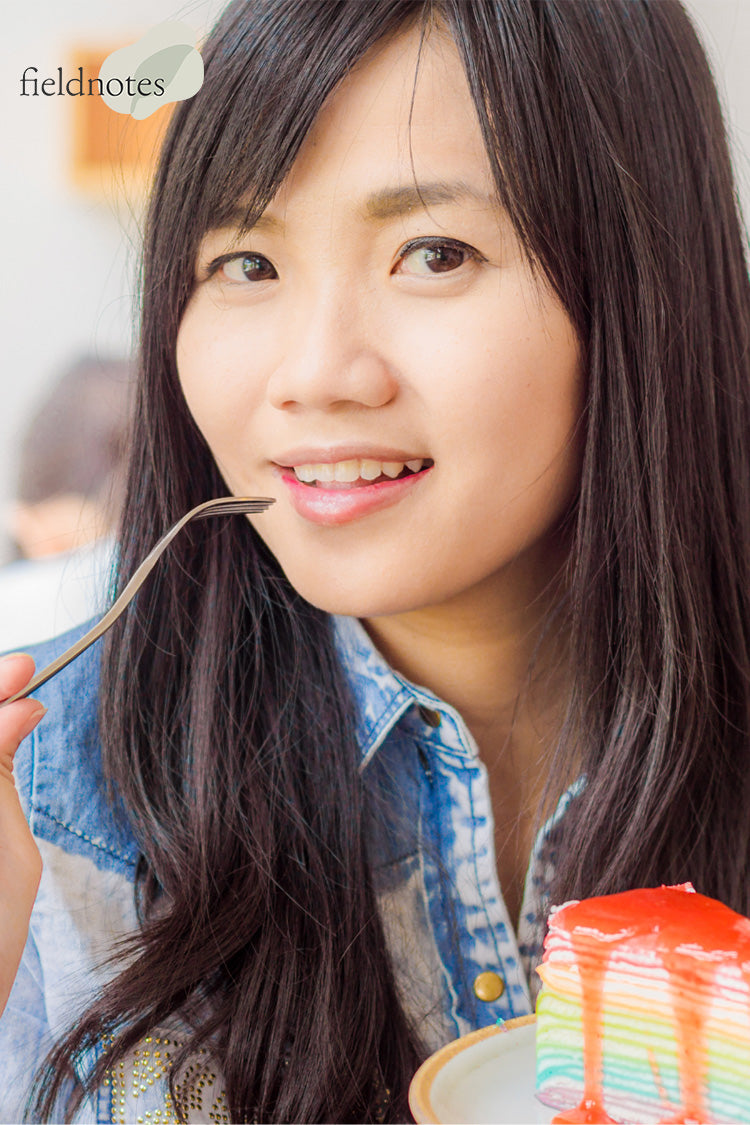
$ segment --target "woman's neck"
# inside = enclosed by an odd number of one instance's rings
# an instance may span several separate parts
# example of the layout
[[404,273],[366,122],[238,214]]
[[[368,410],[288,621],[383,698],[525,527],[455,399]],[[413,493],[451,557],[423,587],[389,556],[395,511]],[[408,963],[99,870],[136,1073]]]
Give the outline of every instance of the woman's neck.
[[471,731],[490,770],[509,743],[512,730],[516,759],[527,741],[533,758],[539,752],[531,747],[562,716],[568,693],[564,646],[558,629],[553,626],[543,635],[544,620],[561,595],[560,571],[551,577],[537,572],[528,559],[517,559],[515,565],[440,605],[390,616],[365,618],[362,623],[391,666],[412,682],[425,687],[457,709]]
[[548,582],[543,592],[531,590],[530,571],[524,570],[514,588],[508,582],[473,590],[446,604],[405,614],[365,619],[363,625],[390,664],[413,683],[427,688],[458,710],[472,734],[487,770],[495,831],[495,849],[499,879],[512,923],[517,926],[528,864],[553,750],[566,710],[570,691],[564,637],[554,625],[543,634],[545,617],[561,595],[560,582]]

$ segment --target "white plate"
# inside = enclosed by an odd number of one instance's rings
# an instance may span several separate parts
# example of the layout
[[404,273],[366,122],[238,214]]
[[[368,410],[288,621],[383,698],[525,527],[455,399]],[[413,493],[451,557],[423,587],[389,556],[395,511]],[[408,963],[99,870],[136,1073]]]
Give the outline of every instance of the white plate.
[[535,1017],[529,1016],[507,1022],[504,1026],[481,1029],[449,1044],[428,1059],[414,1076],[409,1091],[410,1108],[417,1122],[432,1125],[447,1123],[464,1125],[549,1125],[556,1111],[542,1105],[535,1097]]

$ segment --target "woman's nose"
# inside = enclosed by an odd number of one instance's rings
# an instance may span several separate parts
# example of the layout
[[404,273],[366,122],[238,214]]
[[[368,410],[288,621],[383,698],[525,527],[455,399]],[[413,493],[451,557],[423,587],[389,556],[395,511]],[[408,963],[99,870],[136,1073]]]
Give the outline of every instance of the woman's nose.
[[304,316],[298,314],[290,324],[282,346],[282,358],[270,377],[267,389],[269,400],[274,407],[288,410],[296,407],[323,410],[343,404],[352,404],[374,408],[386,405],[396,395],[397,383],[394,371],[360,312],[358,304],[343,291],[322,293]]

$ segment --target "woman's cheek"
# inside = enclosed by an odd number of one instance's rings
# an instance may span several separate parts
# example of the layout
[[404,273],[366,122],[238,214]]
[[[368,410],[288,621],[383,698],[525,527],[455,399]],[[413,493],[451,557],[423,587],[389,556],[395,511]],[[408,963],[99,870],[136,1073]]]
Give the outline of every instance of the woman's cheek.
[[213,450],[216,441],[225,441],[232,429],[232,420],[237,418],[242,406],[241,400],[247,389],[247,380],[243,379],[241,362],[242,350],[232,334],[222,330],[220,319],[199,304],[186,310],[178,335],[176,353],[177,368],[181,386],[189,409],[196,423]]

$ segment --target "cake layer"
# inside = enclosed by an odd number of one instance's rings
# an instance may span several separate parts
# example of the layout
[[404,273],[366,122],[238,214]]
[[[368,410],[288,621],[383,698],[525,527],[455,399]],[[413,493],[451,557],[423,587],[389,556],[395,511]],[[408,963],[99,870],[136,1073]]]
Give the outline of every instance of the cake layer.
[[[601,1024],[601,1037],[608,1054],[610,1050],[627,1057],[637,1053],[639,1058],[645,1049],[648,1059],[655,1058],[661,1068],[661,1052],[676,1060],[678,1051],[672,1020],[656,1008],[650,1011],[644,1010],[634,1019],[614,1006],[608,1007]],[[580,1005],[564,997],[547,992],[541,997],[537,1011],[540,1028],[537,1037],[539,1050],[546,1048],[548,1041],[567,1050],[572,1047],[580,1053],[583,1049],[583,1033]],[[731,1027],[711,1025],[703,1033],[703,1044],[709,1073],[726,1071],[728,1076],[735,1074],[750,1087],[750,1038],[732,1035]]]
[[[642,1010],[636,1018],[610,1007],[608,1002],[602,1026],[604,1106],[614,1120],[662,1121],[681,1104],[680,1067],[672,1020],[655,1010]],[[543,991],[537,1011],[537,1088],[541,1101],[556,1108],[570,1108],[582,1100],[584,1088],[584,1043],[580,1003]],[[704,1083],[705,1107],[715,1121],[750,1123],[750,1038],[741,1044],[728,1035],[706,1035],[704,1059],[707,1079]]]
[[568,904],[552,914],[541,973],[543,984],[537,1007],[537,1094],[544,1103],[556,1108],[594,1113],[588,1119],[646,1123],[683,1120],[750,1123],[750,922],[714,900],[698,895],[688,886],[632,892]]

